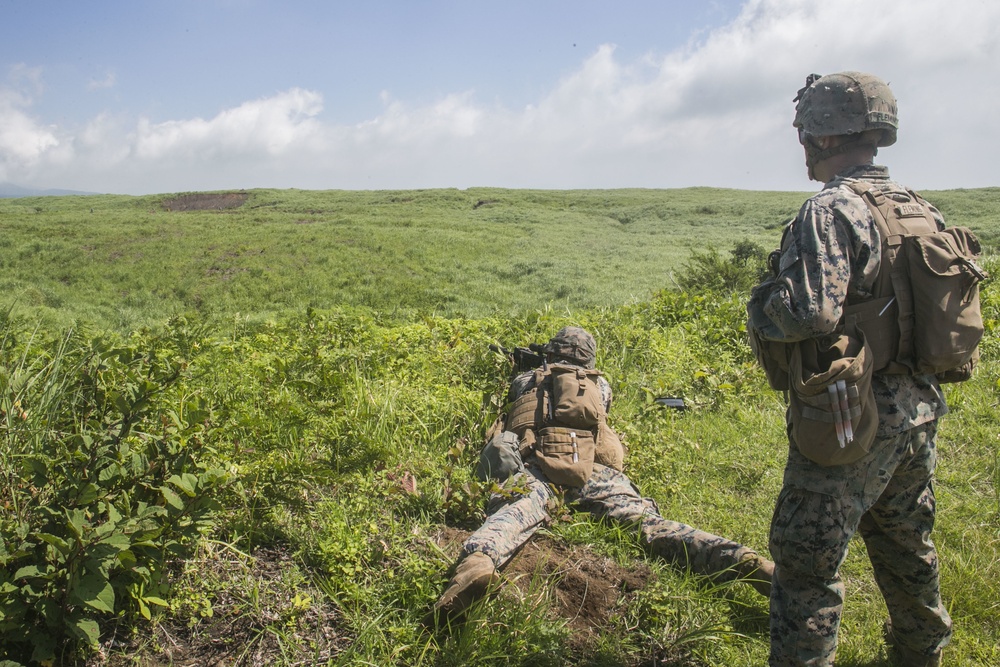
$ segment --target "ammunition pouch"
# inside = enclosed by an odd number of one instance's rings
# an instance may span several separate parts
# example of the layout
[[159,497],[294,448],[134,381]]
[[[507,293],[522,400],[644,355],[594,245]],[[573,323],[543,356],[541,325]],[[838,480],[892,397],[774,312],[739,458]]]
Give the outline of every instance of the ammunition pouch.
[[581,488],[591,476],[595,460],[595,440],[593,432],[560,427],[545,427],[540,430],[535,448],[537,463],[549,481],[555,484]]

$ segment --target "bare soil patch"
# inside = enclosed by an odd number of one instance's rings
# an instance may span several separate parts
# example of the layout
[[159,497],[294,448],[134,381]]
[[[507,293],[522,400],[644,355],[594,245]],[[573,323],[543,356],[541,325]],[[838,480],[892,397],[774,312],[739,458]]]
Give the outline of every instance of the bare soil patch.
[[[545,588],[552,597],[551,614],[567,621],[572,631],[573,643],[582,649],[605,629],[614,613],[627,607],[655,575],[645,563],[634,563],[626,567],[583,546],[565,544],[544,536],[535,535],[501,571],[506,585],[516,586],[522,595],[530,595],[534,579],[536,591],[539,577],[547,584]],[[458,555],[461,545],[470,533],[455,529],[446,529],[437,541],[444,551]]]
[[629,604],[637,592],[643,589],[653,575],[651,570],[642,562],[625,567],[582,546],[563,544],[543,536],[530,541],[507,567],[503,574],[526,593],[532,576],[540,576],[549,582],[553,596],[554,610],[558,616],[567,620],[575,641],[585,645],[606,627],[613,613]]
[[231,192],[229,193],[198,193],[181,195],[164,201],[162,206],[169,211],[218,210],[239,208],[248,200],[249,194],[245,192]]

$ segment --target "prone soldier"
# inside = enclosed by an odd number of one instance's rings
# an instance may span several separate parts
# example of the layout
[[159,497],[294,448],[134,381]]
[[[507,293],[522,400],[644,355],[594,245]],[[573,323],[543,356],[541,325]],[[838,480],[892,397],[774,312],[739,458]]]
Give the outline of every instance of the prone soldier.
[[[541,368],[521,372],[512,380],[508,395],[510,409],[495,432],[489,434],[480,465],[482,475],[508,477],[504,492],[491,495],[486,522],[465,541],[455,572],[432,611],[429,621],[436,623],[457,618],[499,581],[499,572],[536,531],[552,520],[548,509],[558,490],[573,507],[628,525],[637,526],[649,551],[696,573],[746,581],[762,595],[769,596],[773,564],[748,547],[661,516],[654,501],[643,497],[622,470],[624,452],[616,434],[607,426],[606,417],[613,399],[610,384],[594,367],[597,346],[592,335],[580,327],[564,327],[542,347],[545,357]],[[498,475],[497,467],[508,468]]]

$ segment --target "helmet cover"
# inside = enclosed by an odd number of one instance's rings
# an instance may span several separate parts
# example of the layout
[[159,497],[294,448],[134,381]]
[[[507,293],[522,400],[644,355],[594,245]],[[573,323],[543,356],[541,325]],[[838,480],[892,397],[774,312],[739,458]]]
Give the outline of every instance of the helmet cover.
[[596,343],[594,337],[583,328],[569,326],[561,329],[549,341],[545,346],[545,351],[554,356],[563,358],[588,368],[593,368],[596,356]]
[[876,76],[860,72],[848,71],[822,76],[813,74],[808,77],[804,88],[800,89],[795,99],[796,113],[793,125],[803,134],[816,137],[858,134],[871,130],[883,130],[876,147],[890,146],[895,143],[898,126],[897,102],[888,85]]

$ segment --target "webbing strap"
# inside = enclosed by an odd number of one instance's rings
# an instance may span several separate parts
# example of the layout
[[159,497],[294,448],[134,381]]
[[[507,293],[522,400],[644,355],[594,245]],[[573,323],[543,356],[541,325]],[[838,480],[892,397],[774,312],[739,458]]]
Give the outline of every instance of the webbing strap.
[[[853,181],[848,185],[867,202],[876,220],[884,242],[894,246],[899,245],[902,236],[938,232],[937,222],[930,213],[923,199],[913,191],[908,189],[904,191],[911,202],[897,202],[886,197],[883,191],[864,181]],[[923,225],[917,222],[918,217],[923,221]],[[904,218],[907,222],[903,223]]]
[[[818,407],[830,405],[833,400],[828,391],[824,390],[824,391],[808,398],[809,404]],[[849,384],[846,388],[848,398],[858,398],[860,394],[857,384]],[[840,400],[838,396],[837,402],[839,406]]]
[[[807,420],[833,423],[842,419],[842,411],[834,412],[806,406],[804,406],[801,411],[803,417]],[[858,418],[861,414],[861,406],[857,405],[848,409],[849,416],[852,420]]]
[[[878,317],[865,321],[864,326],[867,336],[873,340],[884,337],[893,338],[899,342],[892,358],[875,355],[875,369],[880,370],[892,363],[895,372],[906,371],[896,363],[896,359],[909,359],[914,356],[913,339],[914,317],[913,294],[910,278],[903,261],[897,261],[904,236],[928,234],[938,231],[937,223],[925,201],[911,189],[900,191],[900,195],[905,195],[907,201],[897,201],[869,182],[850,180],[845,184],[863,199],[871,212],[881,237],[881,260],[878,274],[872,286],[872,300],[893,298],[898,315],[895,319]],[[845,316],[853,312],[857,309],[845,309]]]

